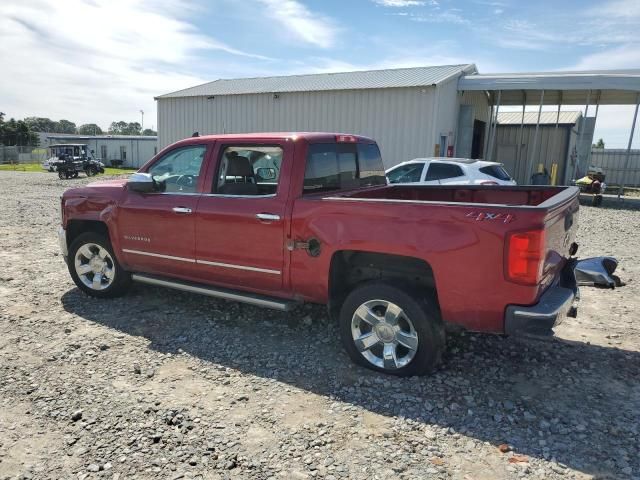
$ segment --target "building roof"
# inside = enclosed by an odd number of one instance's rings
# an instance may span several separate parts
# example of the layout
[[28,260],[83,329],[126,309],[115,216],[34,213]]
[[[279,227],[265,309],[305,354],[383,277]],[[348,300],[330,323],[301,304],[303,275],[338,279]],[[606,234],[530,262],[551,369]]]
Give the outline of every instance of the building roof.
[[[538,118],[538,112],[529,111],[531,112],[525,112],[524,118],[524,122],[522,122],[522,112],[498,112],[498,123],[502,125],[519,125],[522,123],[536,125]],[[566,124],[575,125],[582,114],[580,111],[561,111],[558,122],[559,124],[568,125]],[[557,117],[557,112],[551,111],[545,111],[540,114],[540,125],[551,124],[555,125]]]
[[547,72],[514,73],[465,75],[458,80],[458,91],[485,91],[494,92],[493,98],[498,97],[496,92],[501,91],[500,105],[536,105],[540,103],[541,92],[544,91],[544,105],[586,105],[587,97],[591,91],[590,103],[594,104],[599,100],[599,104],[636,104],[640,91],[640,69],[632,70],[611,70]]
[[472,64],[433,66],[394,69],[297,75],[231,79],[222,79],[156,97],[156,99],[184,97],[268,93],[299,92],[366,89],[393,88],[430,86],[438,84],[463,73],[475,73],[478,69]]
[[158,137],[156,136],[128,135],[95,135],[97,136],[89,135],[65,134],[50,134],[45,136],[47,139],[66,140],[107,140],[111,139],[116,140],[151,140],[156,141]]

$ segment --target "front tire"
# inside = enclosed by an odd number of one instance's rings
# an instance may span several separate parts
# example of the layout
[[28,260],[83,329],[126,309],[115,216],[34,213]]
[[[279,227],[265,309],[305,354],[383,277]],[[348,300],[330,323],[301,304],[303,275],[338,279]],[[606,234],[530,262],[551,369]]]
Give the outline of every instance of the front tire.
[[74,282],[82,291],[91,296],[101,298],[113,298],[125,294],[131,284],[131,275],[120,266],[114,253],[109,239],[103,235],[93,232],[88,232],[80,235],[73,241],[69,249],[68,265],[69,271]]
[[411,289],[404,290],[383,282],[371,282],[356,288],[347,297],[341,309],[339,318],[341,338],[345,349],[353,361],[362,366],[384,373],[400,376],[424,375],[432,372],[439,362],[445,347],[445,335],[443,325],[432,298]]

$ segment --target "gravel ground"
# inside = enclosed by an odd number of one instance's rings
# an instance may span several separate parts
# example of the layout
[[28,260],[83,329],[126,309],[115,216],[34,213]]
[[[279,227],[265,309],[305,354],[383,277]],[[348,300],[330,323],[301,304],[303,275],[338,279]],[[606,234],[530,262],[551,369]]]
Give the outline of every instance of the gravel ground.
[[640,210],[582,207],[580,219],[581,255],[612,254],[621,260],[620,276],[629,285],[611,292],[584,287],[578,319],[569,319],[551,339],[519,339],[461,333],[450,337],[443,367],[431,377],[401,379],[379,375],[352,365],[339,345],[336,326],[328,320],[324,308],[306,305],[290,315],[141,285],[121,300],[100,301],[87,298],[75,288],[59,255],[55,234],[59,218],[58,199],[65,188],[88,182],[84,179],[62,181],[47,173],[0,172],[0,478],[140,478],[343,479],[432,478],[473,480],[519,478],[640,478],[640,328],[636,317],[640,304],[638,249]]

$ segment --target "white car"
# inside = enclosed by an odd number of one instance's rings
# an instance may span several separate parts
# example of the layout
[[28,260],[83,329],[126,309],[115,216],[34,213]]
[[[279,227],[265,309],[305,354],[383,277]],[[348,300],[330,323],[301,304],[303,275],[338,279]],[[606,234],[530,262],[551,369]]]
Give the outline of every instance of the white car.
[[501,163],[470,159],[441,157],[420,158],[401,163],[387,170],[386,175],[390,184],[444,185],[516,185]]

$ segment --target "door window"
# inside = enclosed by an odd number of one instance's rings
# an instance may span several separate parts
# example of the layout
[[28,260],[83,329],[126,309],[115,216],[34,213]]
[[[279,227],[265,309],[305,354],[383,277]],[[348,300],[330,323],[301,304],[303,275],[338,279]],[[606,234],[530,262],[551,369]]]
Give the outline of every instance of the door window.
[[198,181],[202,165],[206,150],[205,146],[198,145],[177,149],[170,152],[164,156],[150,167],[148,171],[156,182],[160,183],[162,190],[169,193],[175,192],[186,193],[195,193],[197,188]]
[[279,181],[284,149],[278,146],[229,146],[225,148],[221,156],[213,192],[222,195],[241,196],[249,195],[254,196],[275,195]]
[[322,192],[367,186],[385,185],[386,181],[378,147],[374,144],[364,144],[329,143],[325,144],[313,144],[309,146],[307,157],[304,184],[304,193]]
[[463,176],[465,176],[460,166],[446,163],[431,163],[429,166],[426,178],[427,181],[434,180],[441,180]]
[[415,163],[413,164],[409,164],[398,167],[387,174],[390,183],[406,183],[419,182],[421,178],[422,172],[424,167],[424,163]]

